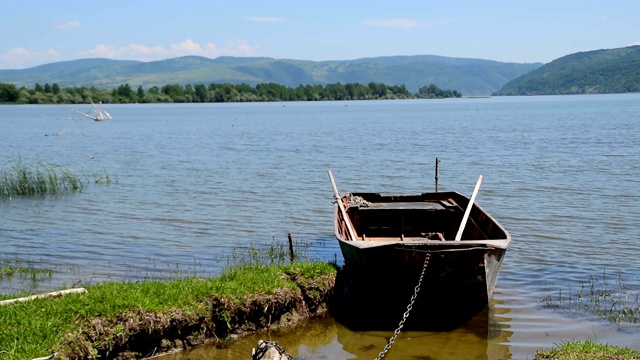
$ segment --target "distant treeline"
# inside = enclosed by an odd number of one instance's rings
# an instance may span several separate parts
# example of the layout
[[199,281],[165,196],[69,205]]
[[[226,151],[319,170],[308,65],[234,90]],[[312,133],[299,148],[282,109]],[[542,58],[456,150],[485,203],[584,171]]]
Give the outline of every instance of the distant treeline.
[[455,90],[443,90],[432,84],[421,88],[414,94],[410,93],[404,85],[388,85],[372,82],[367,85],[357,83],[353,84],[302,85],[293,88],[273,83],[259,84],[254,87],[246,84],[211,84],[207,86],[200,84],[193,85],[169,84],[161,87],[153,86],[146,90],[141,85],[135,90],[128,84],[124,84],[115,89],[100,89],[93,87],[72,87],[62,88],[57,84],[37,84],[31,90],[25,87],[17,88],[14,84],[0,83],[0,103],[31,104],[56,104],[99,103],[177,103],[240,102],[300,101],[359,100],[394,99],[412,99],[416,98],[437,99],[463,96]]

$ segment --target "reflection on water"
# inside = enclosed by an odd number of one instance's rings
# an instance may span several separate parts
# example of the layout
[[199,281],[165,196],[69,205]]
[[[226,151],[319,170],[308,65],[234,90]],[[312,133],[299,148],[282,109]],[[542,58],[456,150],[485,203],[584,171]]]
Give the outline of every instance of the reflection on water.
[[[228,348],[221,349],[213,346],[205,346],[176,354],[168,355],[166,359],[176,360],[233,359],[247,359],[260,339],[275,341],[286,349],[288,353],[297,358],[312,359],[375,359],[387,344],[394,332],[366,331],[352,331],[328,316],[314,318],[296,327],[284,330],[266,332],[245,337],[230,344]],[[486,360],[499,359],[512,359],[507,343],[512,332],[503,329],[498,317],[493,314],[492,307],[487,309],[456,330],[439,332],[423,332],[415,331],[401,332],[385,358],[394,359]]]
[[[617,326],[606,323],[595,323],[590,319],[564,313],[557,313],[553,324],[549,324],[549,314],[541,308],[509,305],[502,300],[493,300],[491,305],[464,325],[452,331],[432,332],[409,331],[401,332],[385,358],[390,359],[487,360],[531,359],[536,351],[559,343],[576,339],[595,339],[604,343],[615,343],[620,346],[638,349],[640,345],[640,328],[632,326]],[[207,345],[162,357],[167,360],[247,359],[260,340],[275,341],[286,349],[289,354],[299,359],[375,359],[388,343],[394,332],[370,331],[353,331],[327,315],[313,318],[294,327],[249,335],[232,342],[225,349]],[[496,296],[501,299],[510,297],[510,293],[500,293]]]

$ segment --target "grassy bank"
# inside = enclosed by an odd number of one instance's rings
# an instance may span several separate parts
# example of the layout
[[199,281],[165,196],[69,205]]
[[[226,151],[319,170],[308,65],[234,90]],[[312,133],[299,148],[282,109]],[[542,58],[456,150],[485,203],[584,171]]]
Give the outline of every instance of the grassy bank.
[[[218,277],[205,279],[192,277],[163,281],[150,281],[139,283],[108,282],[88,287],[86,294],[72,294],[57,298],[40,299],[0,306],[0,359],[31,359],[57,352],[60,359],[81,359],[102,358],[121,359],[140,358],[177,348],[186,348],[211,341],[225,342],[237,335],[291,323],[323,310],[333,290],[337,270],[334,264],[311,262],[301,262],[288,265],[245,265],[229,268]],[[599,344],[588,340],[564,343],[553,349],[537,352],[533,360],[580,360],[585,359],[640,360],[640,352]]]
[[538,351],[533,360],[622,360],[636,360],[640,359],[640,352],[625,348],[621,348],[605,344],[599,344],[591,340],[585,340],[581,341],[575,341],[564,343],[553,349],[545,351]]
[[319,311],[332,291],[336,272],[334,264],[302,262],[290,265],[270,266],[254,265],[231,268],[218,277],[209,279],[192,278],[136,283],[105,283],[87,287],[87,294],[74,294],[52,299],[40,299],[0,306],[0,359],[28,359],[45,356],[57,351],[59,358],[118,358],[139,357],[168,350],[174,347],[187,347],[211,340],[224,341],[233,335],[280,325]]
[[[298,262],[291,265],[287,246],[275,243],[266,249],[251,246],[247,249],[234,251],[228,266],[220,276],[213,278],[191,275],[169,280],[152,280],[141,282],[108,282],[86,287],[88,293],[67,295],[59,298],[40,299],[0,306],[0,360],[38,358],[57,352],[60,359],[94,359],[98,358],[125,359],[141,358],[179,348],[186,348],[208,342],[225,342],[237,335],[289,324],[324,311],[334,288],[338,270],[334,264],[314,262]],[[640,352],[585,340],[564,343],[551,350],[538,351],[533,360],[579,360],[583,359],[640,360]],[[42,270],[37,264],[16,260],[0,261],[0,279],[24,273],[29,277],[38,275]],[[305,250],[296,244],[297,253],[304,258]],[[10,297],[0,295],[0,301]]]

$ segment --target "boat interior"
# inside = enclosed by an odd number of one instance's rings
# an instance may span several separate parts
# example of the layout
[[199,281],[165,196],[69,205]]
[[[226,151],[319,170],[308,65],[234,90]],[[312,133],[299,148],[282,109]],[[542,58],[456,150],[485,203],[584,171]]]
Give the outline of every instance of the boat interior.
[[[350,220],[357,240],[374,241],[423,241],[427,240],[442,241],[453,241],[459,229],[468,201],[467,197],[455,192],[439,192],[416,195],[382,195],[378,193],[349,193],[342,197],[343,205]],[[486,215],[479,206],[474,205],[471,211],[460,240],[477,240],[504,239],[506,235],[490,216]],[[351,238],[346,224],[339,212],[338,217],[338,231],[342,233],[344,239]]]

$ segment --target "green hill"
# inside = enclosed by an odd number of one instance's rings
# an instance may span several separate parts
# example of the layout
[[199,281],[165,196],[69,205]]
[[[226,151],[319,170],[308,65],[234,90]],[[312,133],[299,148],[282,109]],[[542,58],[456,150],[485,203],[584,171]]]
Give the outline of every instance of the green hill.
[[550,95],[573,94],[594,94],[640,92],[640,45],[622,48],[590,51],[568,55],[553,61],[533,71],[508,82],[498,91],[493,95]]
[[456,90],[465,95],[488,95],[498,90],[508,81],[540,67],[542,63],[528,64],[506,63],[488,60],[455,58],[427,55],[414,56],[402,56],[380,57],[341,61],[311,61],[254,57],[220,57],[215,59],[191,56],[148,62],[100,59],[86,59],[48,64],[21,70],[0,70],[0,83],[10,83],[31,88],[36,84],[56,83],[61,87],[83,86],[101,88],[116,88],[125,83],[135,88],[141,85],[145,88],[170,84],[200,84],[223,83],[256,85],[262,83],[275,83],[291,87],[309,84],[357,83],[366,84],[373,82],[391,85],[405,85],[410,92],[417,92],[419,88],[433,84],[441,88]]

